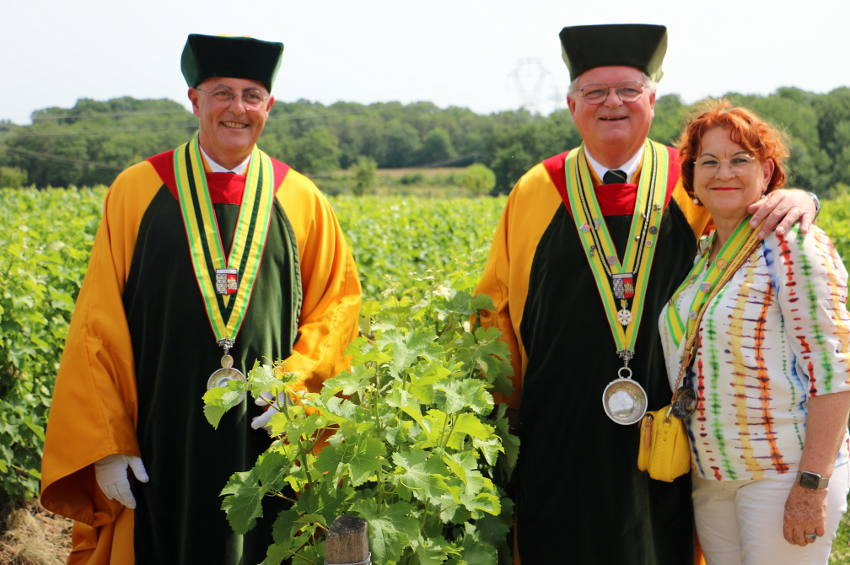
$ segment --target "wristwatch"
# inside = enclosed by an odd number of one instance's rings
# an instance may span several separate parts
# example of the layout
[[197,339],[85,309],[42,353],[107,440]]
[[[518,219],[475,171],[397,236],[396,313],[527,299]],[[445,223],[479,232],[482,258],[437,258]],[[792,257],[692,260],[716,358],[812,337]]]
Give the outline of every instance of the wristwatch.
[[814,192],[808,191],[807,192],[808,196],[811,198],[815,206],[815,217],[816,219],[820,211],[821,205],[820,201],[818,197]]
[[797,475],[797,483],[802,487],[811,490],[816,490],[825,489],[827,486],[829,481],[829,477],[824,477],[816,473],[805,471],[800,471]]

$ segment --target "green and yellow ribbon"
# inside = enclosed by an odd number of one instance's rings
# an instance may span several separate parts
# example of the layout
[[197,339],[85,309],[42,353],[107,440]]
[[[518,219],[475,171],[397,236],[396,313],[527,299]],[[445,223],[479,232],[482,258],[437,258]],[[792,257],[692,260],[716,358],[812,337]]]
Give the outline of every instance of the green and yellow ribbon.
[[[208,317],[217,342],[225,339],[234,341],[244,319],[266,242],[274,199],[274,179],[273,166],[270,157],[255,146],[252,152],[241,204],[230,252],[226,255],[223,248],[218,225],[208,188],[197,136],[174,151],[174,167],[179,201],[194,270]],[[215,287],[216,269],[237,269],[239,276],[238,287],[235,293],[227,295],[218,294]]]
[[[667,191],[669,156],[665,146],[647,139],[644,146],[641,179],[637,188],[636,198],[627,245],[621,262],[596,197],[583,145],[569,153],[565,164],[567,191],[579,237],[597,286],[618,353],[630,357],[633,353],[641,318],[664,207]],[[632,274],[635,287],[630,309],[632,319],[626,324],[618,322],[617,311],[628,303],[624,300],[618,301],[613,292],[613,277],[622,274]]]
[[[715,232],[703,240],[703,251],[684,281],[675,292],[667,308],[666,323],[677,349],[686,335],[693,335],[696,330],[696,324],[709,298],[713,296],[715,287],[730,278],[732,273],[726,273],[728,269],[737,270],[738,265],[734,265],[736,259],[740,262],[743,258],[738,255],[745,250],[751,250],[759,239],[758,230],[749,226],[749,215],[738,226],[723,246],[714,261],[706,267],[714,241],[717,236]],[[683,291],[695,282],[704,270],[706,271],[702,281],[688,309],[687,324],[681,319],[676,304]]]

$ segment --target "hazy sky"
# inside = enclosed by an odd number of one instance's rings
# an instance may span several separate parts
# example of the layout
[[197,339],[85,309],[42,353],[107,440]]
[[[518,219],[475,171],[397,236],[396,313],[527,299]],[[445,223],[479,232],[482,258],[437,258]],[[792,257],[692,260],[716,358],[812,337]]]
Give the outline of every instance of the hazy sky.
[[362,102],[430,100],[440,106],[464,106],[483,113],[533,104],[543,112],[562,106],[568,76],[561,60],[557,34],[564,25],[621,22],[663,23],[669,29],[669,47],[659,94],[679,93],[686,102],[731,91],[768,94],[780,86],[794,86],[819,93],[850,84],[850,0],[769,1],[741,0],[629,0],[439,0],[412,2],[401,0],[254,0],[185,0],[180,3],[161,0],[75,0],[1,0],[0,66],[4,76],[0,90],[0,118],[27,125],[31,111],[50,106],[71,107],[78,98],[106,99],[119,96],[185,100],[186,87],[179,70],[179,54],[188,33],[248,35],[285,43],[284,60],[272,93],[280,100],[306,99],[329,103],[339,100]]

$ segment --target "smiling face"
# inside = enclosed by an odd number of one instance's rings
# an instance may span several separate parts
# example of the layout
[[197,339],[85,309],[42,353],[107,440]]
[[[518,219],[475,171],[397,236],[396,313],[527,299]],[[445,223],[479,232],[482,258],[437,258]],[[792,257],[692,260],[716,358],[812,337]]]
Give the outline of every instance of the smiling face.
[[761,163],[741,146],[730,138],[730,130],[726,128],[716,127],[706,131],[700,142],[700,148],[695,161],[693,186],[695,195],[717,221],[724,221],[736,226],[745,217],[747,207],[762,196],[773,173],[774,163],[769,159]]
[[647,136],[654,116],[655,92],[646,88],[642,95],[632,102],[623,102],[617,95],[614,89],[610,89],[607,96],[601,103],[593,104],[585,100],[579,90],[593,84],[610,85],[627,82],[635,82],[644,83],[645,79],[642,72],[636,68],[621,66],[594,67],[579,76],[577,86],[577,91],[568,97],[568,105],[577,128],[592,156],[610,168],[620,166],[637,153]]
[[[199,119],[199,137],[200,145],[209,156],[224,167],[233,168],[248,157],[262,132],[271,108],[274,103],[274,98],[270,97],[256,107],[246,106],[241,96],[244,91],[259,89],[263,96],[269,96],[264,84],[252,80],[232,78],[211,78],[204,81],[195,88],[190,88],[188,94],[193,108],[193,112]],[[229,101],[221,101],[211,94],[221,90],[230,90],[235,96]]]

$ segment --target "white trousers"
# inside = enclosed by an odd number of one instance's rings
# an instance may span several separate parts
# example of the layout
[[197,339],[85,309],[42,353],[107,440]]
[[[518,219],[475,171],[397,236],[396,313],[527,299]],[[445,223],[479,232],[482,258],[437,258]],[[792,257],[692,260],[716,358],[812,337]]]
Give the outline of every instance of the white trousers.
[[791,544],[783,538],[784,503],[796,478],[796,471],[758,480],[723,481],[703,479],[694,475],[692,494],[697,532],[708,565],[826,565],[835,535],[842,516],[847,509],[848,486],[850,482],[850,463],[834,469],[828,487],[825,535],[804,547]]

